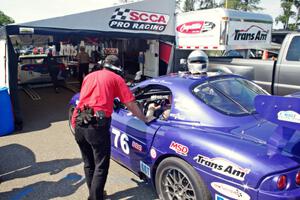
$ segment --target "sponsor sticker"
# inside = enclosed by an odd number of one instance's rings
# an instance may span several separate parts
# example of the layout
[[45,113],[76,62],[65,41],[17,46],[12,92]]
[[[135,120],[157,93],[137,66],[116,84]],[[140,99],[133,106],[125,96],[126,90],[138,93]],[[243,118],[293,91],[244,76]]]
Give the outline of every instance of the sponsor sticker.
[[107,55],[118,55],[119,51],[118,52],[118,48],[104,48],[104,53]]
[[155,149],[153,148],[151,148],[150,153],[151,158],[154,159],[157,157],[157,153]]
[[173,150],[178,154],[182,155],[183,156],[187,156],[189,151],[189,148],[188,147],[174,141],[172,141],[169,147],[169,148]]
[[22,27],[19,28],[19,33],[22,34],[34,34],[34,28]]
[[156,83],[167,84],[172,85],[172,83],[164,80],[162,80],[153,79],[149,81]]
[[230,200],[218,194],[215,195],[215,200]]
[[185,120],[185,116],[179,113],[172,113],[171,112],[170,117],[174,117],[172,118],[180,120]]
[[117,8],[114,12],[109,23],[110,28],[117,29],[123,29],[132,30],[143,31],[162,32],[164,31],[168,23],[169,19],[169,15],[149,12],[130,9],[122,8]]
[[[250,196],[248,194],[241,190],[232,186],[218,182],[212,182],[211,185],[217,192],[221,193],[221,194],[233,199],[238,200],[250,200]],[[223,200],[221,197],[220,200]],[[217,200],[217,195],[216,198]]]
[[140,152],[142,152],[142,145],[134,141],[132,141],[132,147]]
[[267,40],[267,37],[269,32],[268,30],[264,30],[262,27],[255,25],[251,25],[251,26],[245,29],[235,29],[235,32],[233,36],[234,36],[234,40],[239,41],[260,41]]
[[230,161],[223,158],[209,158],[199,154],[193,158],[198,164],[211,169],[213,171],[220,174],[236,179],[242,181],[244,181],[246,175],[250,173],[251,170],[246,168],[243,168],[236,164]]
[[142,161],[140,161],[140,168],[141,172],[145,174],[147,177],[151,178],[150,171],[150,167]]
[[176,30],[181,33],[190,34],[196,34],[206,32],[212,30],[215,26],[216,25],[212,22],[204,21],[190,21],[192,22],[187,22],[176,27]]
[[278,120],[290,122],[296,123],[300,123],[300,114],[294,111],[290,110],[286,111],[281,111],[277,113]]

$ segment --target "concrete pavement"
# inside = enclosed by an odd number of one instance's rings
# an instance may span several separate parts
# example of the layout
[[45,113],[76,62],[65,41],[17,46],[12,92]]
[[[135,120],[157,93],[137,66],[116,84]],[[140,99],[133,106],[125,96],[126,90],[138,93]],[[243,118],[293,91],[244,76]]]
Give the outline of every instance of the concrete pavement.
[[[23,199],[34,200],[63,199],[70,200],[87,200],[88,192],[85,182],[80,152],[74,139],[69,130],[67,119],[68,119],[67,113],[68,103],[73,93],[63,88],[59,94],[54,93],[53,88],[48,88],[40,88],[34,90],[40,95],[41,100],[35,101],[31,100],[24,92],[20,91],[20,99],[24,122],[24,129],[20,132],[5,136],[0,137],[0,200],[19,200]],[[157,198],[154,190],[151,185],[142,181],[135,175],[112,160],[106,187],[109,199],[136,199],[151,200]]]

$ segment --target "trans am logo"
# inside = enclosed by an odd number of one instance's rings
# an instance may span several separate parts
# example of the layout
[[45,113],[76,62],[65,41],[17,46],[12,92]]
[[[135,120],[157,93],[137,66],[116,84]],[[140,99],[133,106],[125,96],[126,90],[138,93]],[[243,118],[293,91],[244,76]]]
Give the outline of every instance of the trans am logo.
[[249,169],[243,168],[232,162],[222,158],[209,158],[199,154],[197,156],[193,158],[198,164],[208,168],[211,168],[212,170],[213,171],[233,178],[239,180],[243,181],[246,175],[250,173],[251,170]]
[[187,22],[176,27],[176,30],[181,33],[190,34],[196,34],[206,32],[212,30],[215,26],[216,25],[212,22],[204,21],[193,21],[191,22]]
[[140,11],[129,9],[121,8],[117,8],[113,14],[109,23],[109,26],[114,29],[124,29],[131,30],[144,31],[163,32],[165,29],[168,23],[169,19],[169,15]]
[[234,39],[234,40],[239,41],[246,41],[244,40],[253,41],[260,41],[267,40],[267,38],[269,31],[262,28],[258,26],[254,25],[253,25],[246,29],[236,29],[234,35],[233,33]]

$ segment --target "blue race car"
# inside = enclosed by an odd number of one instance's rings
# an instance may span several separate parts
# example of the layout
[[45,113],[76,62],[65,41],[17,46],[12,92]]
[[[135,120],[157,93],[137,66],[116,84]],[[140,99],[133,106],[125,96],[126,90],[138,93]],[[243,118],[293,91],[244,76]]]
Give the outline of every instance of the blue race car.
[[[214,73],[207,73],[207,75],[194,75],[182,73],[165,76],[144,81],[132,88],[137,101],[144,113],[148,114],[151,105],[163,108],[166,103],[170,104],[169,117],[163,117],[161,109],[156,110],[152,113],[157,119],[149,124],[144,123],[135,117],[121,104],[116,101],[115,111],[112,116],[111,135],[112,147],[112,158],[129,169],[142,178],[152,181],[160,199],[173,200],[206,200],[210,199],[223,200],[249,200],[300,199],[300,131],[300,99],[295,97],[281,97],[271,96],[254,83],[236,75],[225,75]],[[70,115],[79,99],[79,93],[71,99]]]

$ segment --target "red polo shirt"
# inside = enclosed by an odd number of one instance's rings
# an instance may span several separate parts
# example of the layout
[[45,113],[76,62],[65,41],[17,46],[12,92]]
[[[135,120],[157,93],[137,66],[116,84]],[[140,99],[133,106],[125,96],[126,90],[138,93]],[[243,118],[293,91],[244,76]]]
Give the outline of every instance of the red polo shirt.
[[72,126],[75,127],[75,119],[77,116],[77,108],[82,109],[84,105],[88,105],[88,106],[93,108],[95,112],[101,110],[105,112],[106,117],[110,117],[113,111],[113,100],[118,97],[122,103],[130,102],[135,100],[134,96],[126,84],[123,78],[111,71],[104,68],[104,69],[91,73],[86,76],[83,81],[82,86],[80,93],[80,98],[72,117]]

